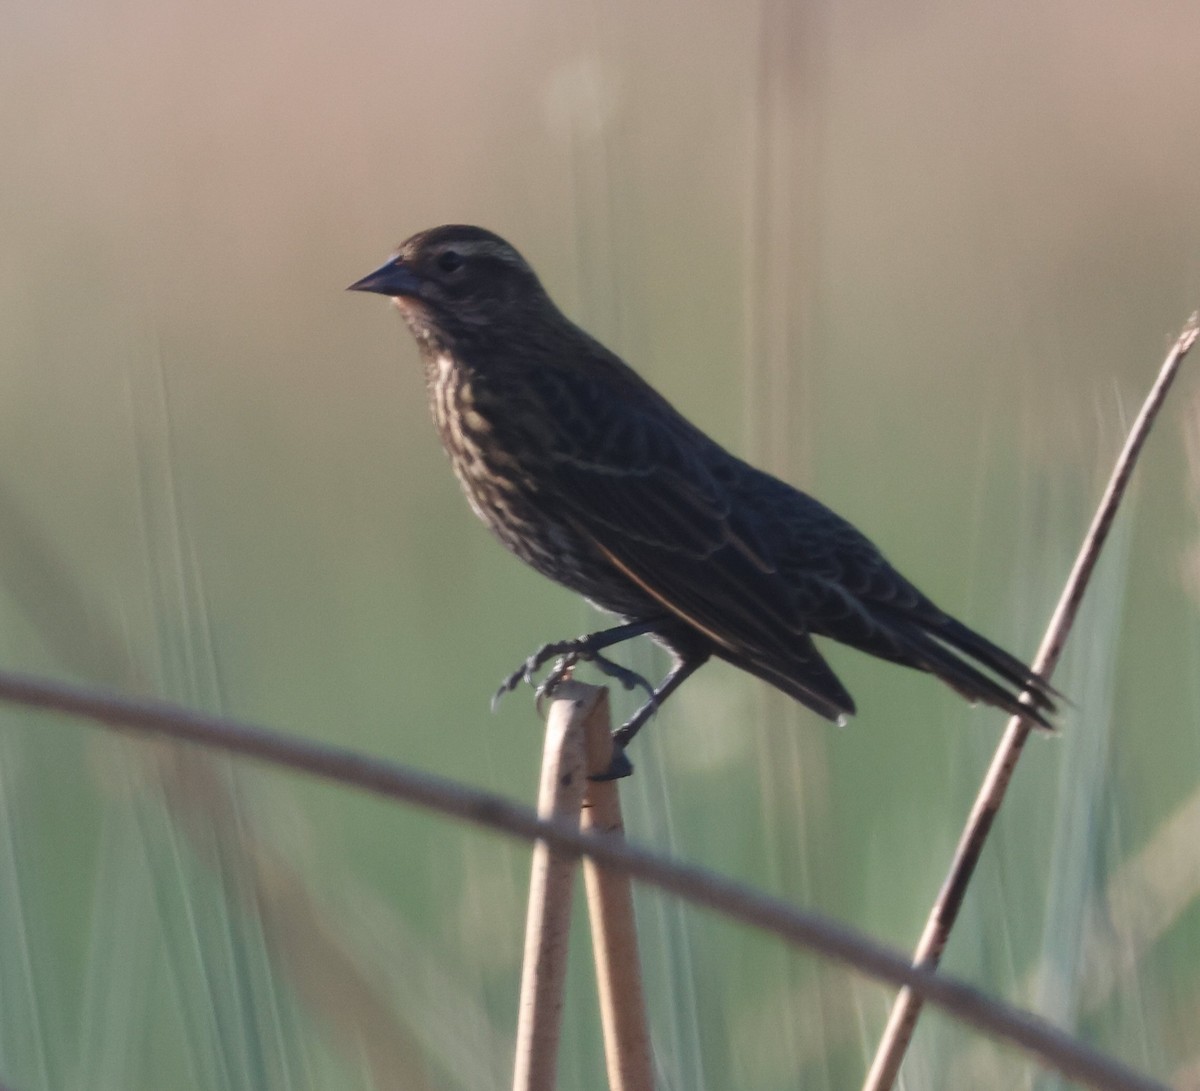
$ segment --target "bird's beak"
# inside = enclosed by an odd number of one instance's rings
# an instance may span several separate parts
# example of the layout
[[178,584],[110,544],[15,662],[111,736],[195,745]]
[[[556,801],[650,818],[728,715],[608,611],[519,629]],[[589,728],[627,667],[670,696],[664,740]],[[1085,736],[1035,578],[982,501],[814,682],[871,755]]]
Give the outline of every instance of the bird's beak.
[[419,294],[420,280],[406,264],[399,259],[393,259],[375,271],[348,286],[347,290],[371,292],[393,297],[415,296]]

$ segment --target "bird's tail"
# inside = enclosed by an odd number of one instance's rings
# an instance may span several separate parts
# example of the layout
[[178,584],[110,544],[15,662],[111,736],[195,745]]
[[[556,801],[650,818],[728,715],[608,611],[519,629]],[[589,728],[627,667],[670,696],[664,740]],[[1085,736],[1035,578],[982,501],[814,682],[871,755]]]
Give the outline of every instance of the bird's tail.
[[[1046,731],[1054,731],[1053,718],[1063,697],[1048,681],[1033,671],[1019,659],[951,617],[944,615],[939,624],[921,625],[908,618],[890,618],[896,630],[903,633],[913,653],[914,665],[933,674],[969,700],[983,702],[1025,718]],[[983,673],[980,665],[996,677]]]

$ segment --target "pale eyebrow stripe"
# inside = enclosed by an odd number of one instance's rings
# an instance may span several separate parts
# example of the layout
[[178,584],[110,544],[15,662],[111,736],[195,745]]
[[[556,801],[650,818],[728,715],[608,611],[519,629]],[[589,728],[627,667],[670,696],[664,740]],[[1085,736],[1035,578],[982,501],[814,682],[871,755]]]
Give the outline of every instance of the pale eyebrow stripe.
[[466,256],[478,256],[495,258],[513,266],[523,266],[524,262],[520,257],[509,245],[488,240],[474,240],[462,242],[447,241],[438,250],[455,250]]

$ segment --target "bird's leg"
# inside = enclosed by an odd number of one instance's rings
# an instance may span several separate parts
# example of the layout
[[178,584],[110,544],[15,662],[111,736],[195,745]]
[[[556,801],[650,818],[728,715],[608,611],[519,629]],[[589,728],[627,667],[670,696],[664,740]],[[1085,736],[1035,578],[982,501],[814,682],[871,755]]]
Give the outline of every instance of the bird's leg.
[[678,660],[661,684],[652,692],[650,697],[613,736],[613,756],[609,767],[602,773],[594,775],[589,779],[600,781],[619,779],[630,775],[634,768],[625,753],[625,748],[637,733],[675,690],[708,659],[708,654]]
[[601,650],[652,631],[661,624],[661,617],[629,623],[572,639],[545,644],[526,659],[524,663],[504,680],[492,700],[493,711],[505,693],[512,691],[524,682],[534,686],[534,674],[551,659],[561,657],[547,678],[537,689],[539,697],[551,692],[578,661],[593,661],[605,673],[617,679],[629,690],[641,684],[650,694],[655,692],[648,682],[639,675],[598,654]]

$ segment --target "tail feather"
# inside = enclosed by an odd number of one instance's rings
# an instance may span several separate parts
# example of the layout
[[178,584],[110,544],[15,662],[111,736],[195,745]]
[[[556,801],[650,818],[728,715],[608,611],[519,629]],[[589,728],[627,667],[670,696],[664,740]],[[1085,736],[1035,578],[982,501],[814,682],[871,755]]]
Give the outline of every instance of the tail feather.
[[1066,698],[1044,678],[1033,671],[1022,661],[955,619],[948,616],[946,624],[932,635],[956,648],[1016,685],[1031,690],[1031,697],[1040,698],[1039,704],[1052,711],[1057,702]]
[[[1044,730],[1053,731],[1054,725],[1050,717],[1057,711],[1057,701],[1063,698],[1049,683],[1014,656],[954,619],[947,617],[943,625],[922,627],[908,619],[895,619],[896,628],[902,632],[913,652],[918,665],[936,676],[969,700],[982,701],[1029,720]],[[982,672],[980,666],[998,676],[1000,681]],[[1011,683],[1015,691],[1001,683]]]
[[[845,630],[822,633],[876,656],[932,674],[971,702],[981,702],[1022,717],[1046,731],[1056,730],[1052,719],[1063,696],[1022,661],[948,615],[942,614],[931,605],[927,614],[886,610],[877,604],[871,612],[860,615],[860,621],[869,617],[871,628],[860,627],[852,635]],[[825,718],[839,723],[855,711],[854,701],[807,635],[789,648],[786,659],[765,650],[716,646],[713,654],[770,683]]]

